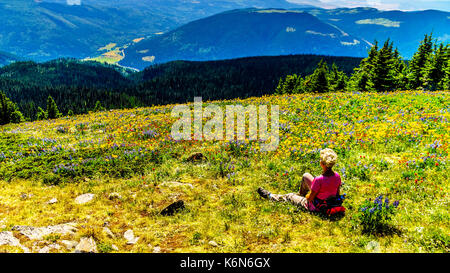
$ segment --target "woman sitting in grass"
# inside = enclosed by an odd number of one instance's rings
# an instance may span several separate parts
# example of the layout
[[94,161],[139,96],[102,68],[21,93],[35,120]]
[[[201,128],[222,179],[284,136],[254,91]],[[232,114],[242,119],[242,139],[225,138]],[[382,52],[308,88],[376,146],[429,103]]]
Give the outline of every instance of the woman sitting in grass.
[[284,202],[289,201],[295,205],[303,207],[310,211],[319,211],[317,205],[322,201],[334,196],[338,196],[340,193],[341,180],[340,175],[332,170],[332,168],[335,164],[337,160],[337,154],[331,149],[327,148],[320,151],[320,164],[323,171],[322,175],[314,178],[311,174],[307,173],[304,174],[299,194],[295,193],[290,193],[282,195],[278,194],[273,194],[268,191],[261,188],[258,188],[257,192],[264,198],[274,201]]

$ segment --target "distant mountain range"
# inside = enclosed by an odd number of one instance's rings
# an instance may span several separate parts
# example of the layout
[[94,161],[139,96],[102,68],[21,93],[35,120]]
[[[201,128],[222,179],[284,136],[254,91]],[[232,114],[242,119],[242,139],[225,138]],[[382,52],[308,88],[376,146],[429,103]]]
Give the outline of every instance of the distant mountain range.
[[229,11],[189,23],[165,34],[140,41],[125,50],[125,58],[119,63],[140,69],[154,63],[161,63],[173,60],[214,60],[247,56],[293,54],[299,53],[362,57],[367,56],[367,51],[375,40],[383,43],[388,37],[392,40],[404,58],[408,59],[412,57],[424,35],[431,33],[441,42],[450,42],[450,13],[432,10],[415,12],[389,11],[381,11],[371,8],[337,9],[330,10],[315,8],[298,8],[293,10],[275,9],[248,9]]
[[371,8],[356,8],[324,9],[306,5],[298,5],[282,0],[96,0],[82,0],[80,5],[68,5],[66,0],[0,0],[0,51],[34,61],[44,61],[62,57],[71,57],[81,59],[100,56],[113,47],[113,56],[105,56],[114,62],[121,59],[120,64],[141,69],[152,64],[175,60],[212,60],[262,55],[301,54],[315,54],[363,57],[375,39],[381,42],[388,38],[392,39],[402,55],[407,59],[412,56],[424,34],[433,32],[434,37],[443,42],[450,42],[450,13],[433,10],[412,12],[392,11],[382,11]]
[[141,69],[153,63],[162,63],[174,60],[195,60],[199,61],[227,59],[251,56],[284,55],[301,53],[306,54],[320,54],[338,56],[354,56],[358,57],[365,56],[370,44],[345,33],[338,28],[322,21],[310,14],[302,11],[274,10],[246,9],[230,11],[195,21],[162,35],[141,41],[125,50],[125,57],[120,64]]
[[82,0],[80,5],[68,5],[66,0],[0,0],[0,51],[9,52],[22,57],[38,61],[43,61],[63,57],[84,58],[101,54],[98,49],[112,43],[123,45],[135,39],[148,37],[160,32],[164,32],[194,20],[232,9],[256,6],[265,7],[277,6],[291,8],[302,6],[289,3],[284,0],[213,0],[203,1],[167,0]]

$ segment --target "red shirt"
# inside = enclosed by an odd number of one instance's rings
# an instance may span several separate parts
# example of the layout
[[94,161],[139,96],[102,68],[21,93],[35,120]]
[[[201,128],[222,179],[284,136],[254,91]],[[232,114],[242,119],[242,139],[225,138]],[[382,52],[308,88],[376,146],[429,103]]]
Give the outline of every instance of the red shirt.
[[315,192],[318,192],[316,198],[323,200],[327,199],[328,197],[335,196],[341,184],[341,180],[340,175],[336,172],[334,172],[334,175],[330,176],[325,176],[321,175],[317,177],[315,177],[311,185],[311,190]]

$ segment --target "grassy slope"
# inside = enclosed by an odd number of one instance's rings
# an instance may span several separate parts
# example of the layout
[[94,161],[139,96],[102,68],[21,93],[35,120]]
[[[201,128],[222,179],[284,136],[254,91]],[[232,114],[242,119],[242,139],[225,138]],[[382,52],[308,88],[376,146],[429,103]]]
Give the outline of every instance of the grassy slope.
[[[381,252],[445,252],[449,250],[448,147],[449,92],[432,92],[410,92],[384,94],[345,93],[280,97],[275,96],[218,103],[279,104],[282,111],[280,118],[282,126],[280,148],[274,153],[258,153],[258,143],[246,142],[238,152],[225,142],[164,142],[175,119],[170,117],[171,106],[103,112],[80,116],[0,127],[0,175],[5,181],[0,181],[0,230],[10,230],[13,225],[43,226],[71,222],[77,222],[78,232],[73,236],[53,236],[37,243],[41,246],[66,239],[76,240],[84,236],[93,236],[101,250],[109,251],[112,244],[118,245],[119,251],[150,252],[158,245],[163,252],[366,252],[369,241],[379,242]],[[319,175],[318,150],[326,145],[336,149],[340,157],[336,169],[344,179],[343,191],[349,196],[344,205],[348,208],[347,216],[338,221],[327,220],[285,204],[277,204],[260,199],[255,190],[260,185],[277,193],[297,191],[302,174],[306,171]],[[373,198],[384,193],[392,200],[400,200],[399,212],[391,221],[397,232],[386,235],[362,234],[359,227],[353,225],[353,219],[360,204],[367,198]],[[159,211],[176,199],[184,199],[188,209],[172,217],[159,216]],[[74,198],[88,192],[96,194],[95,200],[85,205],[75,205]],[[184,160],[193,152],[202,151],[209,159],[200,163],[189,163]],[[123,235],[128,228],[141,238],[136,245],[127,245]],[[170,187],[163,185],[164,180],[190,183],[194,186]],[[60,164],[76,164],[74,170],[62,168],[55,173],[53,167]],[[106,221],[116,238],[109,238],[102,230]],[[34,242],[21,237],[22,244],[35,251]],[[0,251],[20,251],[19,248],[0,246]],[[150,130],[157,132],[154,137],[145,138],[143,132]],[[108,200],[111,192],[120,193],[121,199]],[[58,203],[51,205],[45,203],[56,196]],[[33,195],[25,200],[20,197],[22,193]],[[209,244],[210,239],[218,243],[216,247]],[[436,142],[440,144],[436,149],[429,145]]]

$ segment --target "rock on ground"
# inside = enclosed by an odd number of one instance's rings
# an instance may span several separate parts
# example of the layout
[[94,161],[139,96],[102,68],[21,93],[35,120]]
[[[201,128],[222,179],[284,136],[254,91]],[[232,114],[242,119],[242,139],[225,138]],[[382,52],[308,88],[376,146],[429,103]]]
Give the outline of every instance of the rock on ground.
[[127,244],[133,244],[137,243],[137,242],[139,239],[139,237],[135,237],[134,234],[135,233],[131,230],[127,230],[124,234],[124,238],[127,240]]
[[53,198],[46,203],[48,204],[54,204],[58,202],[57,198]]
[[16,238],[11,231],[3,231],[5,232],[0,232],[0,247],[1,245],[16,246],[20,246],[20,242],[19,239]]
[[21,245],[20,240],[15,237],[11,231],[3,231],[5,232],[0,232],[0,246],[4,245],[16,247],[20,247],[25,253],[29,253],[30,252],[28,248]]
[[169,216],[173,215],[177,212],[185,208],[185,205],[183,200],[179,200],[179,201],[173,203],[162,210],[160,214],[162,215]]
[[65,223],[67,224],[62,224],[58,225],[43,227],[21,226],[15,226],[11,229],[14,231],[18,231],[21,234],[27,237],[31,240],[40,240],[44,237],[51,234],[60,234],[65,235],[70,234],[74,234],[77,230],[74,223]]
[[95,196],[95,194],[89,193],[85,193],[87,194],[83,194],[77,197],[76,196],[75,203],[78,204],[84,204],[89,202],[92,201]]
[[61,243],[68,249],[72,249],[76,247],[78,243],[79,242],[67,240],[62,240]]
[[92,237],[88,238],[84,237],[82,238],[81,238],[79,243],[78,244],[75,249],[75,253],[97,253],[97,248],[95,240]]

